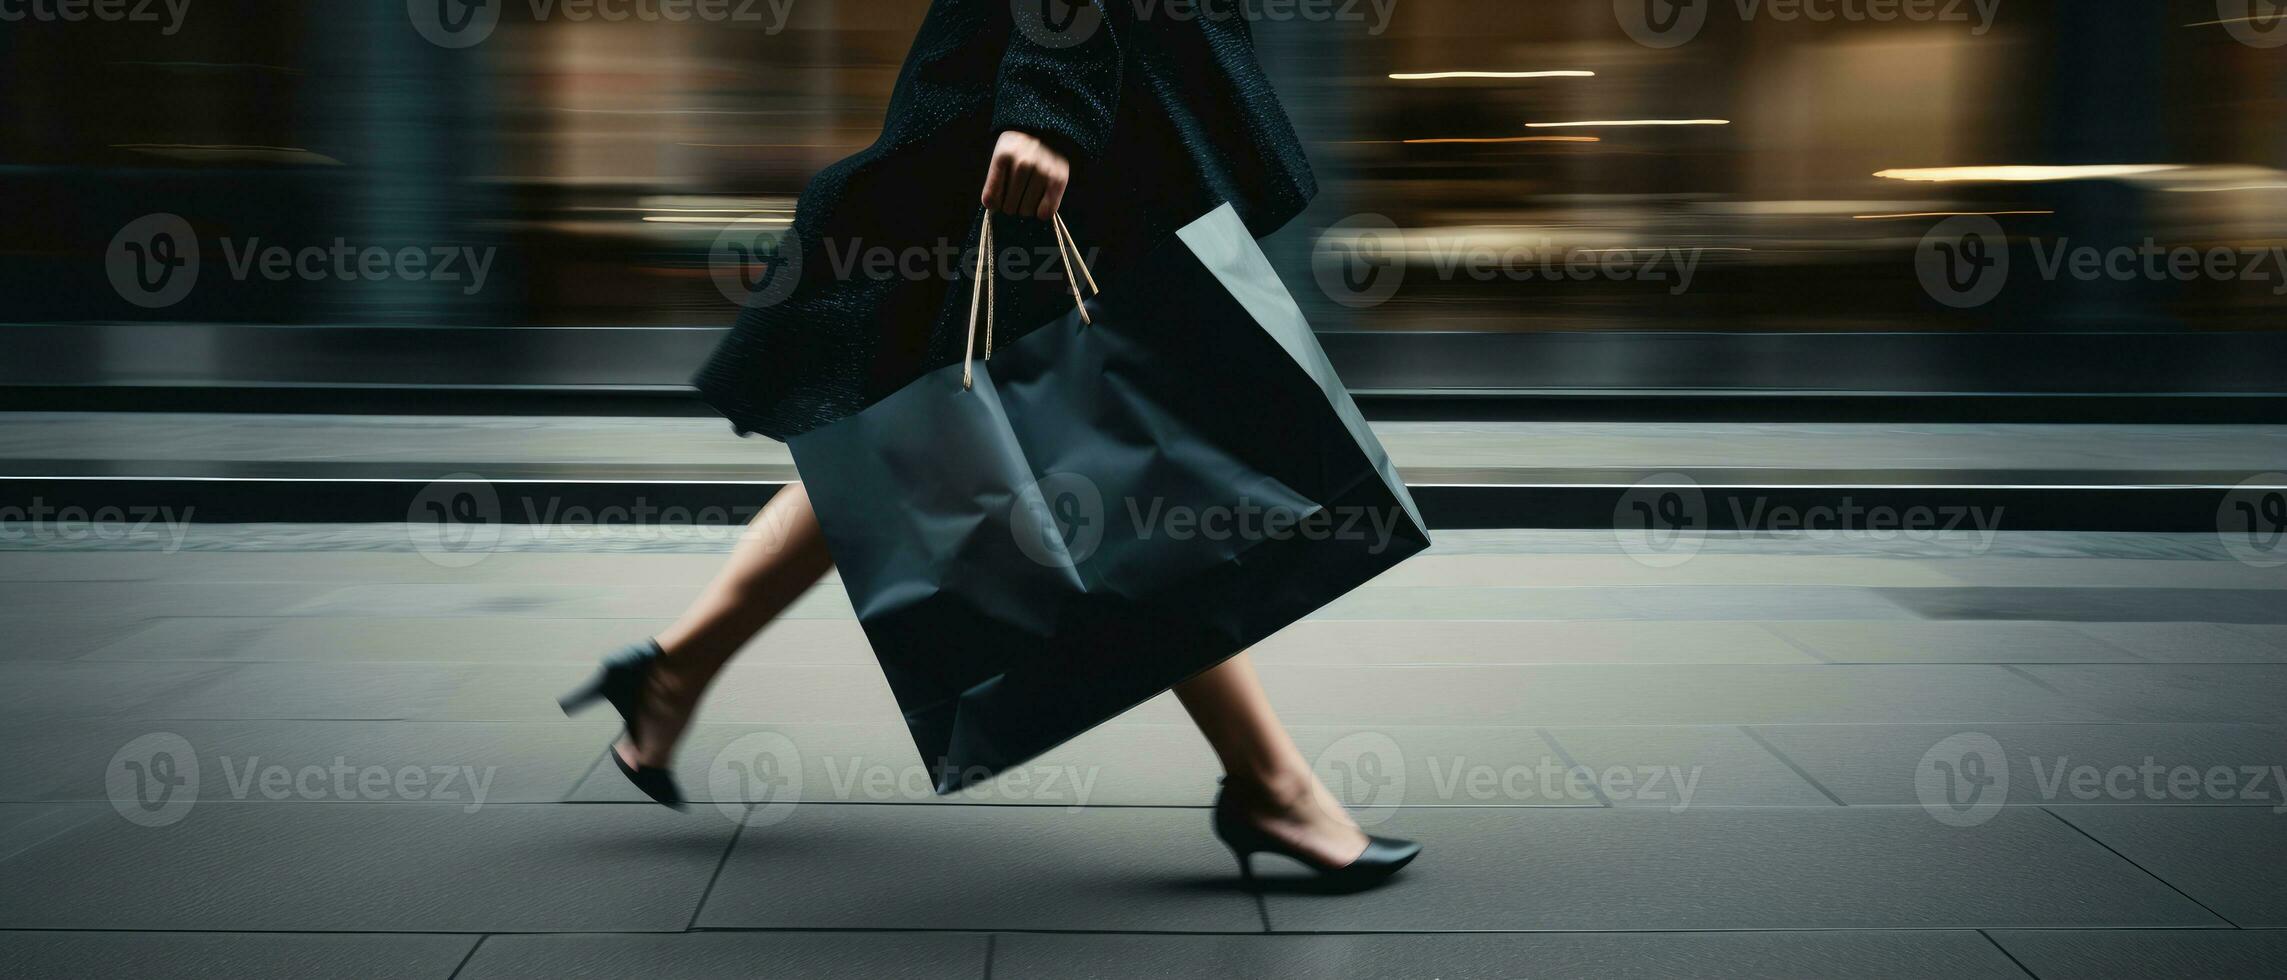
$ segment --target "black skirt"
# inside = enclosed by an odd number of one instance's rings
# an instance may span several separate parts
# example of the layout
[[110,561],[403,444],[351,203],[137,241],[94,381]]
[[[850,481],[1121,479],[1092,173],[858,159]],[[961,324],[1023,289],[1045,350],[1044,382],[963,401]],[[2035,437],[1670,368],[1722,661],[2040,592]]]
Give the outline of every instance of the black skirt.
[[[1163,6],[1099,1],[1100,21],[1082,22],[1068,35],[1043,35],[1036,24],[1020,29],[1008,0],[936,0],[901,70],[880,137],[872,146],[819,172],[803,194],[781,257],[772,274],[798,276],[791,285],[767,280],[695,380],[699,393],[740,431],[782,440],[853,414],[929,370],[957,361],[965,343],[983,178],[997,134],[1013,128],[1037,136],[1072,158],[1075,173],[1062,211],[1103,288],[1121,288],[1123,266],[1166,235],[1224,202],[1232,203],[1258,238],[1278,229],[1300,212],[1317,190],[1299,142],[1257,62],[1244,19],[1166,18]],[[1071,308],[1072,299],[1048,223],[996,214],[998,341],[1005,342]]]

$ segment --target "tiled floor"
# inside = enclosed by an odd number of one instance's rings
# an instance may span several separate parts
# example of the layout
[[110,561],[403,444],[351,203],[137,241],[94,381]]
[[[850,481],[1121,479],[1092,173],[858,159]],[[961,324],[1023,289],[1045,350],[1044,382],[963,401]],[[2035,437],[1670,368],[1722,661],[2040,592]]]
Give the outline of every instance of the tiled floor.
[[0,812],[0,976],[680,977],[2082,977],[2278,975],[2287,959],[2287,572],[2233,562],[2212,536],[2006,533],[1989,543],[1815,535],[1722,538],[1676,568],[1639,566],[1604,533],[1445,532],[1438,548],[1263,645],[1261,670],[1298,742],[1372,830],[1422,839],[1427,855],[1388,888],[1356,897],[1313,895],[1277,874],[1250,892],[1207,830],[1215,760],[1169,698],[1155,701],[968,795],[934,798],[837,584],[829,580],[727,674],[680,760],[695,807],[680,815],[640,803],[602,757],[610,722],[560,716],[551,699],[599,654],[656,628],[709,574],[727,540],[563,537],[514,528],[502,551],[464,569],[430,564],[402,526],[194,526],[178,549],[161,534],[0,541]]

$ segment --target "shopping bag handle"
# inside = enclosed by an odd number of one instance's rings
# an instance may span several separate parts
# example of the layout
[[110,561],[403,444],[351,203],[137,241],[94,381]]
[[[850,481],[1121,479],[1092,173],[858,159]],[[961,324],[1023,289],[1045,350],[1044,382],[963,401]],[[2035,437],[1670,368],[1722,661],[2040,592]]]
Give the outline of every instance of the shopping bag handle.
[[[996,289],[992,281],[997,272],[997,259],[995,255],[993,211],[985,209],[982,217],[966,345],[963,360],[963,386],[965,391],[973,387],[973,362],[976,358],[977,328],[980,308],[984,315],[985,332],[984,359],[989,361],[993,347]],[[1083,324],[1093,325],[1079,287],[1080,278],[1085,278],[1091,295],[1100,295],[1101,291],[1060,213],[1052,214],[1052,223],[1061,259],[1064,263],[1075,303]],[[1081,274],[1078,278],[1069,273],[1075,268]]]

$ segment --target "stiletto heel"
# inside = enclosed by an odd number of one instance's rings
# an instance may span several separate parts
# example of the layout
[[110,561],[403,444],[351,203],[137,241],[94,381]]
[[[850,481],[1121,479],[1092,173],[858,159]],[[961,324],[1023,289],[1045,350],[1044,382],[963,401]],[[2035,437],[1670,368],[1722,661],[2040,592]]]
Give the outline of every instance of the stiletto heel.
[[[640,745],[640,710],[651,672],[663,654],[654,640],[622,650],[605,659],[596,676],[586,684],[560,697],[559,704],[568,716],[601,700],[610,703],[622,718],[629,742]],[[679,810],[684,809],[684,800],[670,768],[630,765],[619,753],[615,745],[606,747],[616,766],[637,789],[658,803]]]
[[599,678],[558,698],[560,708],[568,715],[583,709],[604,697],[603,688],[603,678]]
[[1219,790],[1214,804],[1213,827],[1216,835],[1240,861],[1242,881],[1253,888],[1257,880],[1251,864],[1255,853],[1266,852],[1291,858],[1314,872],[1313,884],[1323,890],[1342,892],[1363,890],[1385,882],[1419,855],[1422,846],[1413,841],[1369,835],[1367,847],[1357,858],[1342,866],[1329,866],[1267,833],[1246,820]]

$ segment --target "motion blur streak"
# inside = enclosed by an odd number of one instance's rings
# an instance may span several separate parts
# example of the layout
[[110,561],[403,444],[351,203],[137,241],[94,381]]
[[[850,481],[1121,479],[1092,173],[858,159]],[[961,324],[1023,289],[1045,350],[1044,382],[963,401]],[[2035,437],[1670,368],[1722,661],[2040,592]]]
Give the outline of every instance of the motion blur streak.
[[[1599,375],[1628,387],[1829,387],[1825,366],[1787,361],[1776,346],[1656,365],[1634,335],[1851,337],[2247,333],[2279,330],[2287,302],[2261,280],[2204,276],[2178,282],[2049,281],[2023,260],[1993,299],[1955,305],[1933,299],[1916,255],[1946,220],[1992,220],[2006,247],[2218,249],[2287,239],[2287,63],[2245,24],[2216,22],[2212,1],[2111,5],[2101,17],[2057,0],[2014,0],[1991,22],[1783,18],[1755,5],[1707,4],[1703,23],[1633,24],[1607,0],[1408,0],[1385,25],[1263,16],[1254,36],[1322,178],[1317,205],[1265,248],[1292,283],[1321,283],[1336,250],[1374,245],[1367,224],[1400,234],[1403,282],[1361,301],[1298,289],[1314,324],[1395,343],[1377,363],[1420,363],[1405,345],[1453,336],[1599,335]],[[708,263],[728,234],[750,255],[770,246],[811,174],[872,141],[927,0],[790,3],[782,20],[572,19],[559,5],[497,4],[498,24],[452,48],[416,29],[404,3],[320,5],[216,1],[192,6],[172,34],[137,21],[25,22],[0,35],[0,183],[18,218],[0,225],[0,280],[15,322],[490,328],[715,328],[736,316]],[[483,290],[399,276],[270,280],[222,268],[221,250],[330,248],[339,240],[360,254],[497,249]],[[173,214],[199,238],[207,268],[187,294],[154,304],[123,298],[107,271],[106,248],[137,220]],[[1508,247],[1558,256],[1613,249],[1686,249],[1705,258],[1687,290],[1634,278],[1469,275],[1488,228]],[[169,371],[221,371],[260,346],[217,341],[165,359]],[[1882,364],[1900,389],[1948,381],[1953,365],[1934,338],[1931,356]],[[25,376],[103,374],[115,344],[19,367]],[[2172,389],[2200,386],[2204,376],[2190,363],[2139,372]],[[484,365],[439,363],[433,379],[481,384]],[[1471,386],[1561,384],[1564,379],[1478,373]],[[2058,358],[2084,348],[2059,335]]]

